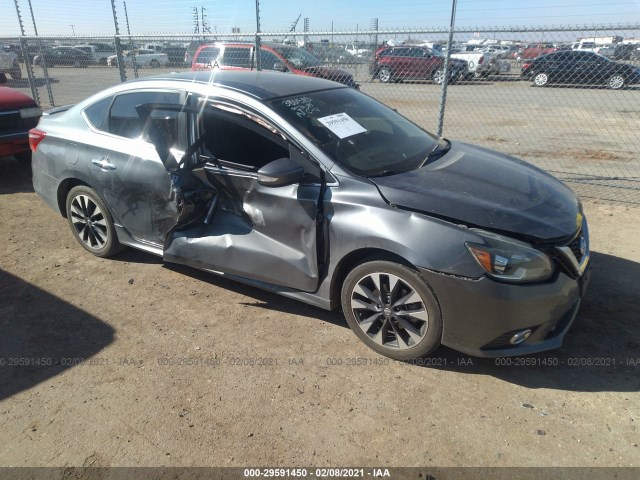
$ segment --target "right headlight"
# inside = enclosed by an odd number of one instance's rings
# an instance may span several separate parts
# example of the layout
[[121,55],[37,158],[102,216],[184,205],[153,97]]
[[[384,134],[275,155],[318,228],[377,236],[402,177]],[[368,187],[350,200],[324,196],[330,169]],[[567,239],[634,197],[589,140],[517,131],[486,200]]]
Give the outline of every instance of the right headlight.
[[473,231],[483,239],[484,243],[466,242],[465,245],[473,257],[489,276],[502,281],[514,283],[521,283],[540,282],[548,279],[554,274],[554,265],[549,256],[526,243],[507,237],[482,230],[473,229]]

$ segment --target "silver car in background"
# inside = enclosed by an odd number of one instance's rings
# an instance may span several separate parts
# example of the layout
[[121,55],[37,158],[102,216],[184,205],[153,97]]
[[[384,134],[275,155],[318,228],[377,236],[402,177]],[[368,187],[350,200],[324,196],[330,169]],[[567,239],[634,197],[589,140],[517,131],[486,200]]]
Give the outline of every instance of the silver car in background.
[[356,335],[377,352],[402,361],[432,353],[441,343],[476,356],[521,355],[558,347],[576,316],[589,276],[589,235],[580,202],[564,184],[530,164],[489,150],[433,136],[389,108],[354,89],[322,79],[257,71],[221,71],[172,74],[142,79],[114,86],[72,107],[50,110],[31,133],[34,189],[49,206],[68,219],[71,230],[85,250],[102,257],[111,256],[127,245],[161,256],[164,260],[210,271],[327,309],[341,308]]

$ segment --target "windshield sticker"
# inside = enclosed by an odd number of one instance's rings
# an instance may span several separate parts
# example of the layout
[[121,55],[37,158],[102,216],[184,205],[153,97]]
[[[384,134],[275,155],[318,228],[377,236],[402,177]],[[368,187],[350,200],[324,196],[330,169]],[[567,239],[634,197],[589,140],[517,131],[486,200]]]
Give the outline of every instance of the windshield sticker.
[[367,130],[345,113],[341,113],[319,118],[317,119],[333,133],[341,139],[346,138],[361,133],[366,132]]
[[315,113],[319,113],[320,111],[317,107],[313,105],[311,98],[307,97],[299,97],[301,98],[290,99],[283,101],[283,105],[288,107],[300,118],[304,118],[305,116],[312,115]]

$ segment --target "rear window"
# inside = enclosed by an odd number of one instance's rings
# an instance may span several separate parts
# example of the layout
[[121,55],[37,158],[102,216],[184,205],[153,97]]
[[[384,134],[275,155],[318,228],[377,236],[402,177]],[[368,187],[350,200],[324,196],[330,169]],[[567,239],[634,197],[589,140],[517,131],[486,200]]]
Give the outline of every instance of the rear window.
[[89,123],[95,128],[99,130],[105,130],[105,121],[109,107],[112,101],[113,97],[109,96],[94,103],[88,107],[85,108],[84,111],[85,116]]
[[[128,138],[137,138],[143,133],[145,125],[144,126],[136,110],[136,106],[142,104],[154,103],[163,104],[179,104],[179,93],[165,92],[137,92],[118,95],[115,99],[111,107],[109,115],[109,132],[116,135]],[[168,138],[170,146],[177,141],[177,112],[168,111],[154,110],[152,113],[152,119]]]
[[222,65],[229,66],[245,68],[251,68],[251,48],[235,47],[226,47],[223,54],[222,61]]
[[204,47],[199,51],[195,60],[195,63],[205,64],[214,63],[217,59],[219,55],[220,51],[220,47]]

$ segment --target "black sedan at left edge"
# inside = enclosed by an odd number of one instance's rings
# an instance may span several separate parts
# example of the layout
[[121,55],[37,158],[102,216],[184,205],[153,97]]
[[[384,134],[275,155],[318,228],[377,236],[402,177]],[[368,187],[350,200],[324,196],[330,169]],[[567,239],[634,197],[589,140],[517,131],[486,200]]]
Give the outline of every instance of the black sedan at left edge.
[[605,57],[589,51],[575,51],[569,50],[543,55],[533,60],[523,63],[521,73],[522,78],[533,81],[534,86],[542,87],[552,84],[595,85],[604,86],[614,90],[620,90],[629,85],[640,83],[640,68],[636,66],[613,61]]
[[76,48],[70,47],[56,47],[44,50],[42,54],[36,55],[33,60],[33,64],[41,66],[43,65],[42,59],[44,58],[47,67],[60,66],[65,65],[63,66],[85,67],[94,63],[93,57],[88,53]]

